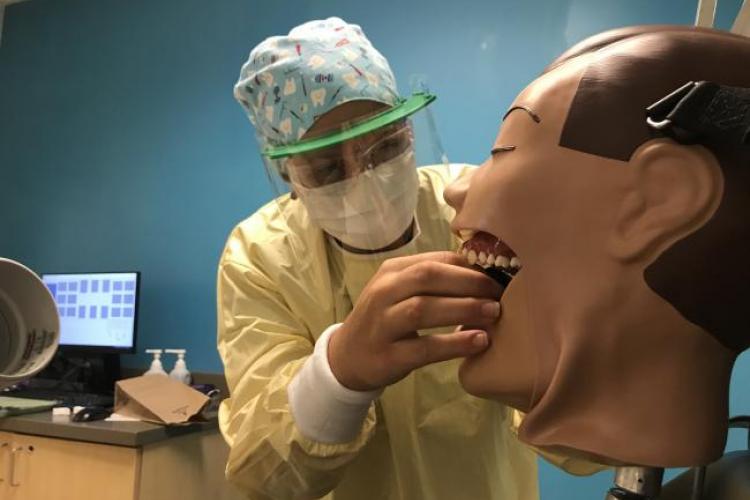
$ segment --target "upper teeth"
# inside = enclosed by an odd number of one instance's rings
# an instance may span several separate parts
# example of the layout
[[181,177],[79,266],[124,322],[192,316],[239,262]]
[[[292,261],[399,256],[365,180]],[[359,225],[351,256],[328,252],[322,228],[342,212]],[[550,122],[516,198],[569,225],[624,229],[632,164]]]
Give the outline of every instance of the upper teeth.
[[509,258],[509,257],[502,255],[495,256],[491,254],[487,255],[484,251],[480,251],[478,255],[475,250],[469,250],[464,248],[459,252],[466,257],[470,265],[478,264],[484,268],[492,267],[493,266],[507,269],[512,268],[518,269],[522,267],[520,260],[516,257]]

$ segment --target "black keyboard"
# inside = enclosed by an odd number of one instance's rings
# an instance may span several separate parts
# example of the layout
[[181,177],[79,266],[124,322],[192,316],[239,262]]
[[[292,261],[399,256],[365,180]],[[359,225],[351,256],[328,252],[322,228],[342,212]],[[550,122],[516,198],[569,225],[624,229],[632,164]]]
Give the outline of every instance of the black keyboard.
[[26,389],[0,392],[0,395],[12,397],[31,399],[54,400],[59,401],[58,406],[94,406],[111,407],[114,403],[114,397],[110,395],[91,393],[71,392],[55,390],[41,389],[35,389],[31,390]]

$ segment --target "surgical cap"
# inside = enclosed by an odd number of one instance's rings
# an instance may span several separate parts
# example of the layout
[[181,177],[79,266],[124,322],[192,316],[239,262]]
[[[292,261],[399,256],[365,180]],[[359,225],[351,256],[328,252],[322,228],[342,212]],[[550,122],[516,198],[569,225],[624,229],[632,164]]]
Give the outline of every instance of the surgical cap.
[[399,102],[395,79],[386,59],[373,47],[358,25],[350,24],[336,17],[323,20],[310,21],[292,29],[287,36],[276,36],[268,38],[252,50],[248,60],[242,67],[239,79],[234,88],[234,95],[244,108],[257,131],[262,147],[286,145],[298,141],[320,115],[343,103],[356,100],[370,100],[393,106]]

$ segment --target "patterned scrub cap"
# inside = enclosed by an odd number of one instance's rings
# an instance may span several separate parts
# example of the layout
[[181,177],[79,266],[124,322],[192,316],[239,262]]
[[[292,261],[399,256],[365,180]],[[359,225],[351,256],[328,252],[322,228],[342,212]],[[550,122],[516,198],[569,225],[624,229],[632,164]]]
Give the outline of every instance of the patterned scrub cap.
[[287,36],[276,36],[268,38],[252,50],[248,60],[242,67],[239,79],[234,88],[234,95],[245,109],[251,122],[256,127],[263,148],[296,143],[320,115],[345,102],[357,100],[371,100],[394,106],[402,101],[397,92],[395,79],[386,59],[373,47],[358,25],[349,24],[339,18],[332,17],[325,20],[310,21],[292,29]]

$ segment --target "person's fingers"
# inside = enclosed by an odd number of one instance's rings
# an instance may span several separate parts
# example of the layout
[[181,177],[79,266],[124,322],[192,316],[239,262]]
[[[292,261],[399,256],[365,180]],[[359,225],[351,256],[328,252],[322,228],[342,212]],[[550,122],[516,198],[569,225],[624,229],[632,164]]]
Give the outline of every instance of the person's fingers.
[[407,372],[432,363],[478,354],[487,348],[489,344],[489,338],[487,332],[480,330],[471,330],[444,334],[428,335],[413,339],[404,340],[394,344],[391,359],[392,364]]
[[381,269],[387,272],[397,272],[406,268],[422,262],[435,262],[465,267],[470,267],[466,258],[458,253],[449,251],[433,251],[389,259],[381,265]]
[[398,332],[412,332],[419,330],[436,327],[464,324],[471,324],[476,326],[493,324],[500,316],[500,304],[498,300],[467,297],[447,297],[415,296],[402,301],[388,309],[386,319],[392,338],[399,338],[403,336]]
[[449,264],[432,261],[423,261],[398,271],[382,275],[369,291],[383,298],[388,302],[394,304],[415,296],[471,297],[493,299],[498,300],[502,294],[504,288],[491,278],[476,270]]

